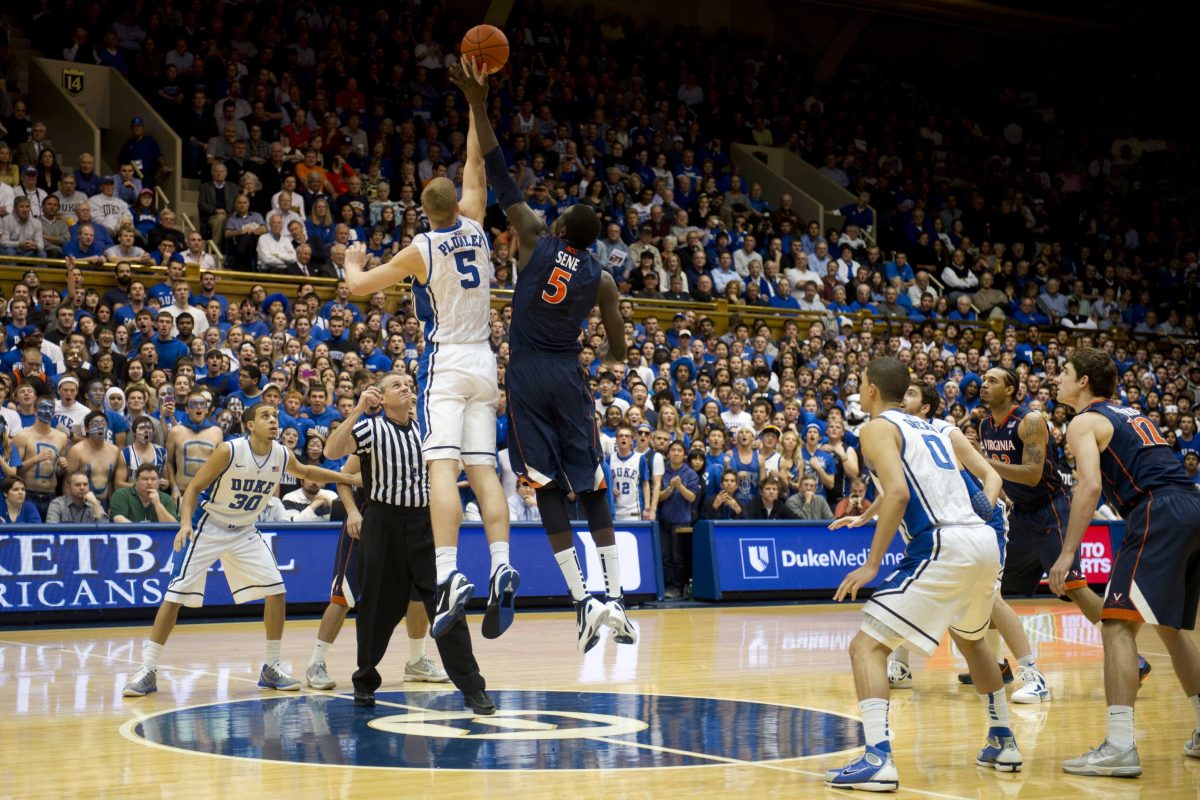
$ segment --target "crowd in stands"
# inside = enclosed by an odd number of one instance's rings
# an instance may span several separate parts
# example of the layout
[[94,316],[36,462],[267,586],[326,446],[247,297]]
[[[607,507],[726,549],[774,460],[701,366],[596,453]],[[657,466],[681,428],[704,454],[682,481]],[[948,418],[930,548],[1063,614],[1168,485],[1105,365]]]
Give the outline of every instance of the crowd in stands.
[[[591,6],[568,15],[513,16],[510,65],[491,79],[490,108],[506,157],[532,208],[549,222],[572,204],[585,203],[604,219],[595,251],[620,284],[631,346],[628,363],[602,370],[597,319],[583,333],[582,364],[595,376],[598,424],[611,459],[640,458],[633,506],[616,498],[618,516],[652,518],[679,529],[701,517],[825,519],[859,513],[871,503],[854,432],[863,420],[855,398],[858,368],[876,354],[898,355],[943,398],[938,414],[971,430],[982,415],[977,386],[989,365],[1014,368],[1020,379],[1016,401],[1046,413],[1064,473],[1072,462],[1062,447],[1070,410],[1055,403],[1053,378],[1079,341],[1108,349],[1121,368],[1120,401],[1141,406],[1196,475],[1200,266],[1185,196],[1197,175],[1190,149],[1150,124],[1111,127],[1106,106],[1085,106],[1045,85],[963,93],[952,78],[864,63],[817,90],[802,65],[756,41],[727,39],[713,48],[701,33],[595,17]],[[30,98],[0,109],[0,253],[68,257],[66,291],[29,272],[5,300],[0,380],[1,464],[10,519],[24,490],[44,519],[167,518],[204,449],[239,433],[244,409],[260,401],[281,405],[281,438],[305,460],[323,462],[322,442],[374,374],[413,367],[424,344],[410,305],[391,308],[382,292],[359,303],[339,281],[336,298],[323,304],[306,282],[290,294],[221,295],[204,239],[216,242],[226,268],[267,275],[341,277],[346,246],[361,241],[378,264],[426,228],[420,189],[436,175],[461,182],[467,121],[465,105],[446,77],[464,27],[439,3],[350,6],[166,3],[41,5],[29,11],[25,25],[44,52],[124,72],[184,140],[184,163],[172,166],[136,117],[112,175],[98,175],[93,153],[59,158]],[[790,197],[767,198],[730,157],[733,142],[792,149],[852,195],[832,229],[799,216]],[[199,231],[185,235],[171,209],[158,209],[153,186],[173,168],[201,181]],[[518,241],[492,205],[493,287],[511,288]],[[294,514],[320,502],[320,486],[286,486]],[[536,503],[508,480],[513,519],[537,519]],[[509,307],[493,315],[491,342],[504,365]],[[85,270],[114,269],[118,286],[103,293],[86,287]],[[677,314],[634,315],[640,300],[686,301]],[[151,286],[131,265],[165,264],[166,275]],[[28,441],[63,436],[57,460]],[[732,311],[731,324],[720,329],[704,308]],[[202,265],[199,286],[184,280],[184,261]],[[158,488],[145,471],[147,463],[161,467]],[[507,423],[497,420],[503,465]]]

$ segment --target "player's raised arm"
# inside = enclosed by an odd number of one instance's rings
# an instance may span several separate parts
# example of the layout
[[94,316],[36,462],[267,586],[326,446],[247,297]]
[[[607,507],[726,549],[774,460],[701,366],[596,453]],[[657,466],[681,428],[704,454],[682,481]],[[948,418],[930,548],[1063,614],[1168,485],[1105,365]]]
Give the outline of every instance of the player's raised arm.
[[[469,128],[466,140],[466,161],[463,171],[462,191],[459,205],[460,213],[482,224],[486,213],[487,197],[487,181],[484,168],[483,157],[476,131],[477,115],[474,105],[469,107]],[[465,55],[460,63],[451,66],[451,75],[456,83],[469,79],[464,71],[463,65],[468,60]],[[483,84],[484,99],[486,100],[487,86]],[[486,110],[482,113],[486,118]]]
[[[463,62],[451,67],[451,79],[463,92],[470,106],[472,127],[482,154],[487,180],[496,192],[502,209],[517,231],[520,245],[517,271],[522,271],[545,228],[544,222],[528,205],[523,194],[508,171],[507,165],[489,118],[486,106],[486,78],[477,64],[464,57]],[[464,174],[464,196],[467,188]]]
[[607,340],[607,352],[604,356],[605,363],[615,363],[624,361],[626,357],[626,344],[624,322],[619,309],[619,291],[611,274],[603,270],[600,274],[600,282],[597,300],[599,306]]
[[352,486],[362,486],[362,479],[360,474],[349,474],[345,472],[335,471],[302,463],[289,454],[285,468],[287,473],[302,480],[310,480],[324,484],[329,483],[346,484]]

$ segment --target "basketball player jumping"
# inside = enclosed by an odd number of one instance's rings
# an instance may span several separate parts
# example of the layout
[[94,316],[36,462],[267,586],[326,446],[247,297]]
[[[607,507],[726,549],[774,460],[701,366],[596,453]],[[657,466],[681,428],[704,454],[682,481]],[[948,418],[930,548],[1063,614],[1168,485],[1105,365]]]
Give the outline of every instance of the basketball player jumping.
[[1063,771],[1077,775],[1132,777],[1142,772],[1134,737],[1133,707],[1138,693],[1137,634],[1143,623],[1152,625],[1169,652],[1172,664],[1195,715],[1195,728],[1183,747],[1185,756],[1200,759],[1200,652],[1184,631],[1194,630],[1200,596],[1200,497],[1159,429],[1136,408],[1120,407],[1108,401],[1116,389],[1117,365],[1101,349],[1077,348],[1058,377],[1057,400],[1079,411],[1068,427],[1067,440],[1076,459],[1078,479],[1060,554],[1049,570],[1050,587],[1056,594],[1066,594],[1082,537],[1090,523],[1102,491],[1126,521],[1126,534],[1115,556],[1101,615],[1104,650],[1105,691],[1108,708],[1105,742],[1080,757],[1062,762]]
[[[997,592],[993,609],[991,625],[985,638],[992,653],[998,656],[1000,651],[998,637],[1002,635],[1020,662],[1023,686],[1011,695],[1012,702],[1020,704],[1037,703],[1050,700],[1050,693],[1044,677],[1037,671],[1028,638],[1015,612]],[[973,447],[958,427],[934,417],[940,398],[935,388],[923,383],[913,383],[905,393],[903,408],[905,412],[928,421],[936,427],[945,430],[955,444],[956,452],[961,447]],[[893,654],[888,667],[889,682],[893,688],[910,688],[912,684],[907,647],[901,646]],[[988,522],[996,530],[1002,570],[1005,562],[1008,532],[1007,511],[1002,499],[997,504]],[[1007,680],[1011,673],[1006,661],[1001,666],[1002,674]],[[968,472],[963,478],[973,480]]]
[[290,691],[298,690],[301,683],[286,672],[280,662],[281,639],[285,617],[285,586],[269,545],[256,528],[255,521],[285,473],[303,480],[361,485],[361,478],[300,463],[278,439],[278,409],[262,402],[248,411],[248,436],[219,444],[189,483],[180,506],[181,523],[173,547],[180,556],[143,651],[143,664],[123,689],[124,697],[138,697],[157,691],[156,674],[158,659],[175,624],[181,606],[202,606],[208,571],[219,558],[236,604],[263,598],[268,653],[257,682],[260,687]]
[[[601,464],[602,454],[594,417],[594,403],[584,371],[579,363],[581,325],[598,304],[609,348],[601,355],[606,363],[615,364],[625,359],[626,343],[616,283],[588,249],[599,234],[599,218],[589,207],[576,204],[563,213],[547,236],[544,220],[533,212],[510,174],[488,117],[486,77],[475,62],[465,58],[450,74],[470,103],[471,124],[491,184],[508,219],[518,233],[520,246],[510,334],[511,358],[506,377],[507,401],[513,470],[535,487],[539,512],[577,610],[578,650],[587,653],[599,640],[602,625],[609,624],[618,643],[634,643],[637,635],[624,610],[616,542]],[[568,514],[568,494],[574,494],[585,512],[604,572],[607,596],[603,603],[586,592]]]
[[[849,647],[866,742],[865,753],[846,767],[826,772],[827,787],[882,791],[895,790],[900,785],[888,733],[889,686],[887,672],[887,654],[905,642],[931,655],[948,628],[966,658],[989,720],[987,740],[975,764],[1005,772],[1020,771],[1023,762],[1011,732],[1000,669],[982,638],[990,620],[999,569],[995,532],[982,521],[960,472],[959,458],[972,473],[985,477],[981,503],[989,515],[1000,492],[1001,480],[980,454],[968,447],[958,456],[949,436],[927,422],[900,410],[910,379],[907,367],[896,358],[879,358],[869,363],[860,376],[861,403],[872,419],[858,432],[866,465],[881,494],[875,533],[866,563],[846,576],[833,599],[857,598],[857,592],[875,578],[889,544],[898,528],[906,543],[904,560],[865,604],[863,625]],[[861,524],[864,517],[838,519],[831,529]]]
[[[1040,561],[1041,570],[1034,570],[1026,583],[1019,583],[1021,572],[1016,565],[1005,573],[1004,592],[1032,595],[1040,583],[1042,571],[1048,572],[1061,552],[1071,505],[1071,497],[1059,474],[1053,447],[1049,447],[1049,427],[1043,415],[1016,404],[1018,377],[1016,371],[997,367],[984,373],[980,389],[980,401],[990,413],[980,424],[979,435],[981,447],[1002,479],[1004,492],[1012,503],[1009,540],[1011,554]],[[1078,550],[1064,591],[1091,623],[1099,623],[1103,601],[1089,588],[1080,567]],[[1021,678],[1027,686],[1045,686],[1030,650],[1023,657],[1014,646],[1014,654],[1018,655]],[[1011,648],[1015,640],[1009,635],[1020,621],[1002,611],[996,619]],[[1150,672],[1150,664],[1139,657],[1139,672],[1142,679]]]
[[509,565],[509,518],[507,502],[496,471],[496,422],[499,403],[496,358],[488,343],[491,272],[490,246],[482,225],[486,208],[487,185],[475,126],[479,120],[472,114],[467,139],[461,201],[450,179],[434,178],[421,193],[421,204],[434,230],[420,234],[388,262],[366,272],[367,252],[362,242],[348,249],[345,261],[346,279],[353,293],[365,296],[411,278],[418,317],[424,325],[425,344],[419,360],[417,418],[429,477],[431,521],[435,545],[437,596],[431,634],[441,637],[462,614],[476,587],[457,569],[457,540],[463,514],[457,484],[460,460],[479,505],[491,554],[489,597],[482,628],[485,638],[497,638],[511,625],[520,575]]

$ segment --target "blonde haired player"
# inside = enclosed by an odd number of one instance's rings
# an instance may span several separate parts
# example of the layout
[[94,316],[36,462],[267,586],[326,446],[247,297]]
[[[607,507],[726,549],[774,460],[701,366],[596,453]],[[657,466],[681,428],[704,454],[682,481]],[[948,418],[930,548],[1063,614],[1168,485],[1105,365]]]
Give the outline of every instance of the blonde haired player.
[[[482,224],[486,208],[486,178],[472,113],[467,139],[467,160],[463,171],[462,198],[457,198],[454,184],[444,177],[431,180],[421,194],[421,203],[433,229],[417,235],[411,244],[386,263],[365,272],[367,256],[363,243],[348,248],[345,260],[346,279],[353,293],[363,296],[412,278],[417,314],[424,326],[425,345],[418,367],[418,422],[429,475],[431,520],[435,545],[437,595],[431,633],[438,639],[462,614],[475,588],[457,568],[457,544],[462,515],[457,484],[460,460],[479,504],[492,558],[489,598],[482,629],[485,638],[498,638],[511,624],[520,576],[509,564],[509,521],[507,501],[496,472],[496,423],[499,400],[496,360],[488,342],[491,272],[490,248]],[[463,64],[454,64],[451,73],[460,81],[468,74]]]

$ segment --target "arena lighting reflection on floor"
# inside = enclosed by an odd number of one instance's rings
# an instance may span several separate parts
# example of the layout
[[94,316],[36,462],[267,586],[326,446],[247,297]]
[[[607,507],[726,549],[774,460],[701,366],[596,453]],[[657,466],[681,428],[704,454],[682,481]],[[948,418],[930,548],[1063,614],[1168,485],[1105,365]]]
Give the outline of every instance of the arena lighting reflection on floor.
[[477,717],[464,707],[458,692],[381,692],[374,708],[357,708],[349,695],[309,694],[210,704],[167,711],[125,724],[125,734],[148,745],[219,756],[309,764],[381,768],[557,770],[616,769],[701,766],[739,762],[766,762],[830,754],[862,746],[858,721],[825,711],[762,703],[676,696],[560,691],[495,691],[491,693],[500,711],[493,717]]

